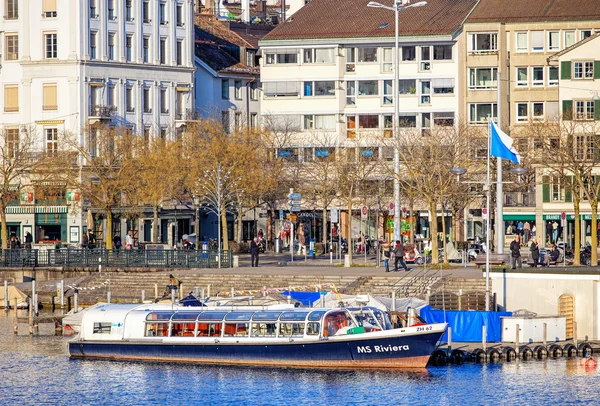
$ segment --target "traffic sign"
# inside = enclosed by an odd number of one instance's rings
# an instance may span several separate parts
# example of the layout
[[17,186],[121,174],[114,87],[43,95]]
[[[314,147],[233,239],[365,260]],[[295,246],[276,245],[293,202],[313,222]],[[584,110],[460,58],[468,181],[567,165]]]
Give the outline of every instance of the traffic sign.
[[561,220],[564,221],[566,220],[566,212],[562,212],[561,215]]
[[299,193],[293,193],[289,195],[290,199],[295,200],[300,200],[301,198],[301,194]]
[[334,223],[338,223],[339,221],[339,210],[336,208],[333,209],[332,208],[330,212],[331,216],[331,222]]
[[368,207],[366,206],[362,206],[361,213],[361,220],[367,220],[368,211]]
[[284,216],[284,212],[283,209],[280,209],[279,212],[279,216],[280,220],[283,220]]
[[394,215],[394,209],[395,207],[393,202],[392,201],[389,205],[389,215]]
[[486,208],[482,208],[482,219],[487,219],[488,215],[488,209]]

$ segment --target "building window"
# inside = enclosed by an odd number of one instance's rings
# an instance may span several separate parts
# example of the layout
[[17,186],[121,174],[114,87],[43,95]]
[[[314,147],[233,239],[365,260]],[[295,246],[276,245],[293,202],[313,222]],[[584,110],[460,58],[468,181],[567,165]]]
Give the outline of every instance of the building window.
[[578,62],[574,62],[574,68],[573,79],[594,79],[594,61],[586,61],[582,62],[580,61]]
[[334,81],[305,81],[304,84],[304,93],[303,93],[305,97],[318,96],[335,96],[335,90]]
[[242,100],[242,81],[240,80],[235,80],[234,83],[234,96],[236,100]]
[[434,55],[434,60],[452,60],[452,49],[453,49],[452,45],[435,45],[434,47],[433,45]]
[[160,25],[165,25],[167,24],[166,15],[166,4],[161,2],[159,5],[159,17]]
[[412,94],[416,94],[416,80],[414,79],[403,79],[399,80],[399,94],[404,95]]
[[575,40],[575,31],[565,31],[565,48],[574,45],[576,41]]
[[151,96],[150,88],[144,86],[143,91],[143,109],[144,113],[152,113],[152,109]]
[[370,63],[377,62],[377,47],[358,47],[360,48],[356,48],[357,62],[364,63]]
[[18,6],[19,0],[6,0],[5,7],[5,19],[10,20],[18,19]]
[[560,39],[559,32],[557,31],[551,31],[549,32],[548,33],[548,50],[551,51],[556,51],[560,49],[560,42],[559,37]]
[[57,84],[44,84],[43,87],[43,110],[58,110],[57,101]]
[[255,65],[255,55],[256,55],[255,51],[246,50],[246,65],[249,67],[254,67]]
[[131,62],[132,60],[132,44],[133,40],[132,35],[127,35],[125,39],[125,55],[126,61]]
[[230,129],[229,120],[229,111],[222,111],[221,114],[221,121],[224,131],[228,133]]
[[416,51],[415,46],[403,46],[402,49],[402,61],[415,61],[416,57]]
[[160,54],[160,64],[165,64],[166,62],[166,38],[161,38],[160,41],[160,50],[159,48]]
[[493,89],[497,87],[497,68],[469,68],[469,89]]
[[494,120],[495,120],[497,116],[497,103],[470,103],[469,106],[469,124],[484,124],[488,122],[488,118]]
[[421,81],[421,89],[420,104],[431,104],[431,81]]
[[18,45],[19,47],[18,35],[14,34],[6,34],[6,56],[5,60],[18,60],[19,56],[19,52]]
[[559,102],[555,101],[557,102],[546,102],[546,116],[550,122],[558,122],[560,117],[559,116]]
[[399,117],[399,121],[398,125],[399,127],[410,128],[416,128],[416,118],[417,118],[416,114],[408,113],[401,113]]
[[333,56],[334,52],[333,48],[319,48],[315,49],[304,49],[303,52],[304,57],[303,62],[307,64],[311,63],[320,64],[330,64],[334,63],[334,58]]
[[347,48],[346,51],[346,72],[355,72],[356,52],[355,48]]
[[350,81],[346,82],[346,104],[349,105],[355,105],[356,103],[356,82],[354,81]]
[[298,82],[292,81],[288,81],[284,82],[269,82],[262,84],[264,85],[263,89],[265,97],[295,97],[299,96]]
[[3,89],[5,90],[4,111],[7,112],[19,112],[18,86],[14,85],[8,85]]
[[559,71],[558,67],[549,66],[548,69],[548,86],[557,86],[559,82]]
[[95,59],[97,58],[96,47],[97,46],[96,39],[97,37],[96,32],[91,32],[90,35],[89,39],[90,41],[90,59]]
[[108,38],[108,55],[107,55],[109,60],[115,60],[115,34],[113,33],[109,33]]
[[160,91],[160,105],[161,113],[163,114],[167,114],[169,113],[168,104],[167,93],[167,89],[163,88]]
[[258,127],[258,114],[256,113],[251,113],[250,118],[250,128],[255,129]]
[[133,21],[132,0],[126,0],[125,3],[125,17],[126,21],[131,22]]
[[50,18],[55,17],[57,16],[56,1],[57,0],[43,0],[42,16],[45,18]]
[[497,33],[474,33],[469,35],[469,52],[479,53],[492,52],[497,51]]
[[116,0],[107,0],[107,8],[108,12],[107,14],[108,20],[116,20],[115,10],[115,6],[114,1]]
[[544,31],[532,31],[531,34],[531,42],[532,52],[543,52],[544,50]]
[[143,128],[143,137],[146,144],[147,146],[150,138],[151,126],[147,125],[144,125]]
[[428,71],[431,69],[431,65],[430,61],[431,57],[430,53],[431,47],[427,46],[428,47],[421,47],[421,61],[420,70],[423,71]]
[[594,101],[575,101],[575,120],[594,120]]
[[445,79],[433,79],[433,84],[434,94],[453,94],[454,92],[455,83],[453,78],[449,78]]
[[131,113],[135,112],[135,106],[133,94],[133,88],[131,87],[127,87],[125,91],[126,112]]
[[441,112],[439,113],[433,113],[433,116],[434,126],[439,127],[446,127],[453,126],[454,124],[454,112]]
[[277,50],[270,50],[266,51],[266,64],[297,64],[298,50],[294,49],[279,49]]
[[222,79],[221,82],[221,96],[223,100],[228,100],[229,98],[229,80],[227,79]]
[[47,128],[46,130],[45,128],[46,144],[46,152],[50,155],[55,155],[58,151],[58,130],[55,128]]
[[177,4],[176,7],[176,24],[178,27],[182,27],[184,26],[183,13],[183,8],[181,4]]
[[242,114],[239,112],[235,112],[234,115],[234,131],[239,132],[241,128],[241,118]]
[[142,15],[143,23],[149,23],[151,22],[150,15],[149,1],[144,1],[142,4]]
[[527,87],[528,85],[528,68],[524,67],[518,67],[517,69],[516,67],[517,73],[517,87]]
[[378,81],[376,80],[367,80],[363,81],[358,81],[358,96],[378,96],[379,92],[378,91]]
[[183,41],[181,40],[177,40],[176,45],[176,62],[177,66],[181,66],[182,65],[183,49]]
[[392,72],[393,70],[393,49],[391,48],[383,48],[382,68],[382,72]]
[[8,157],[13,159],[17,158],[19,149],[19,128],[5,128],[6,143],[8,148],[7,153]]
[[383,87],[382,104],[385,105],[391,105],[393,102],[393,81],[391,80],[384,80],[383,83]]
[[258,88],[257,83],[256,81],[252,81],[250,84],[250,99],[253,100],[258,100]]
[[166,139],[167,137],[167,127],[165,126],[161,126],[160,129],[160,138],[162,139]]
[[580,40],[586,39],[592,35],[592,30],[580,30]]
[[532,67],[532,86],[544,86],[544,67],[540,66],[541,67]]
[[516,51],[519,52],[527,52],[528,48],[527,39],[527,32],[517,32],[516,35]]
[[528,121],[529,118],[528,113],[528,103],[517,103],[517,122],[524,122]]
[[303,122],[303,129],[308,130],[336,130],[336,120],[335,115],[304,115]]
[[99,16],[97,12],[96,1],[98,0],[89,0],[90,10],[90,18],[98,18]]
[[143,51],[142,49],[143,61],[144,63],[148,63],[149,61],[149,48],[150,38],[146,36],[143,39]]
[[533,120],[538,121],[543,121],[544,117],[544,103],[542,102],[533,102],[532,104],[532,108]]
[[56,59],[57,57],[57,34],[55,33],[44,34],[45,40],[45,53],[46,59]]
[[107,106],[114,107],[112,108],[116,107],[116,89],[115,85],[110,84],[107,88]]

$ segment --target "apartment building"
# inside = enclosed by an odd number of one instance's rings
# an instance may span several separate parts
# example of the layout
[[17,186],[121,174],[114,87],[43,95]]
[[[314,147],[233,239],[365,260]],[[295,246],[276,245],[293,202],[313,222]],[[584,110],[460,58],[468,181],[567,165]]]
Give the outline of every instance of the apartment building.
[[[193,12],[191,0],[91,0],[87,1],[55,0],[24,1],[20,0],[5,0],[0,3],[0,26],[2,49],[0,80],[3,91],[0,110],[0,121],[4,131],[14,132],[15,136],[24,131],[34,131],[41,151],[51,151],[57,147],[58,134],[65,132],[80,134],[80,142],[87,142],[83,134],[99,123],[129,127],[139,134],[167,136],[184,123],[185,111],[193,107]],[[60,240],[64,243],[78,243],[85,226],[81,210],[70,210],[69,205],[80,205],[77,191],[61,191],[53,206],[46,206],[34,189],[22,194],[20,204],[10,208],[8,221],[11,231],[21,236],[29,230],[37,241]],[[134,227],[136,235],[140,228]]]

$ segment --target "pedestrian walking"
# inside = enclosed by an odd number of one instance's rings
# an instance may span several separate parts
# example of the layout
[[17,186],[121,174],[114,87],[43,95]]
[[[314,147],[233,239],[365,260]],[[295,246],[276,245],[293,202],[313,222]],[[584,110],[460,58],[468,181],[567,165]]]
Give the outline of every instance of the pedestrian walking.
[[258,238],[255,237],[250,243],[251,264],[251,267],[258,267],[259,257],[259,249]]
[[406,264],[404,257],[404,248],[402,244],[401,244],[399,240],[396,240],[394,250],[394,272],[398,272],[399,270],[399,266],[398,268],[399,263],[401,264],[405,271],[409,271]]
[[134,242],[131,231],[128,231],[127,235],[126,236],[126,250],[132,250],[133,248]]
[[510,246],[511,256],[511,269],[522,268],[522,261],[520,252],[520,248],[519,235],[515,235],[515,239],[511,242]]
[[33,240],[31,233],[28,230],[25,235],[25,248],[27,249],[31,249]]
[[382,247],[384,265],[385,267],[385,272],[389,272],[389,262],[391,258],[393,255],[393,244],[390,243],[390,244],[387,250]]

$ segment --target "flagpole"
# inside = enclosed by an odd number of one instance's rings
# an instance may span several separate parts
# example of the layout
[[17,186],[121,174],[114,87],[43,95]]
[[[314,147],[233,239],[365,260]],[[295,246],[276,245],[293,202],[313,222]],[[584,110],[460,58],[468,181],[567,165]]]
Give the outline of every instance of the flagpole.
[[[496,248],[495,252],[498,254],[504,254],[504,234],[503,211],[503,193],[502,158],[497,157],[497,167],[496,210],[495,232],[496,236]],[[501,128],[501,79],[501,73],[499,69],[497,71],[497,122],[498,128]]]
[[485,308],[486,312],[490,310],[490,305],[489,301],[490,297],[489,281],[490,261],[490,232],[491,234],[490,225],[490,195],[491,193],[490,188],[491,184],[490,175],[491,142],[491,117],[489,117],[488,122],[488,143],[487,166],[487,175],[485,187],[486,195],[486,209],[487,213],[486,222],[486,285]]

